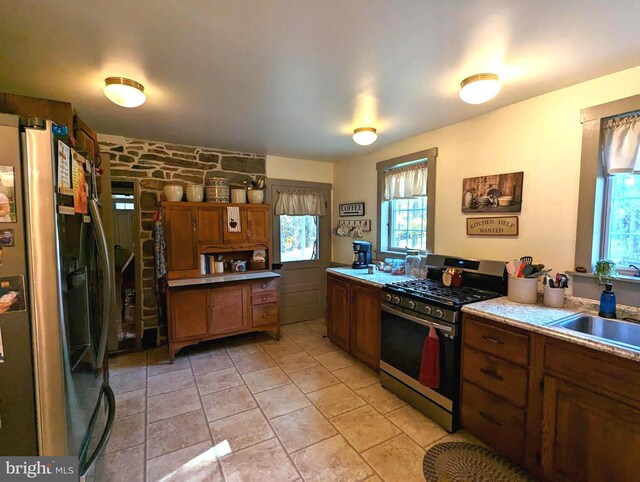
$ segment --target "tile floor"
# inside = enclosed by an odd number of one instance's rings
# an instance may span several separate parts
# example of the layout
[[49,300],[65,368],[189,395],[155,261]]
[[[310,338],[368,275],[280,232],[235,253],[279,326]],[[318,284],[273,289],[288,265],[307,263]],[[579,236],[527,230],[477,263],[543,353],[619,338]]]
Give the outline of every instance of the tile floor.
[[463,431],[451,435],[382,387],[377,374],[332,344],[326,337],[326,325],[323,319],[283,326],[281,338],[278,342],[267,334],[254,334],[206,343],[183,350],[173,364],[168,363],[166,347],[110,359],[112,386],[116,395],[117,419],[97,477],[99,481],[291,481],[298,480],[321,481],[335,480],[346,481],[422,481],[422,461],[426,448],[443,439],[477,441]]

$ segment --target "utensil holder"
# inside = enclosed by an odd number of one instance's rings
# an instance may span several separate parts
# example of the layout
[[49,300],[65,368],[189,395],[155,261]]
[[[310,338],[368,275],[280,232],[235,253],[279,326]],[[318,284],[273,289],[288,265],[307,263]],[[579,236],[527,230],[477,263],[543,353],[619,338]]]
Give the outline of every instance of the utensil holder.
[[548,307],[560,308],[564,306],[564,302],[565,288],[552,288],[545,285],[543,295],[543,304]]
[[537,300],[537,286],[538,282],[537,278],[525,278],[511,277],[508,278],[508,300],[524,304],[535,304]]
[[253,189],[247,191],[247,195],[249,203],[254,204],[262,204],[264,200],[264,190]]

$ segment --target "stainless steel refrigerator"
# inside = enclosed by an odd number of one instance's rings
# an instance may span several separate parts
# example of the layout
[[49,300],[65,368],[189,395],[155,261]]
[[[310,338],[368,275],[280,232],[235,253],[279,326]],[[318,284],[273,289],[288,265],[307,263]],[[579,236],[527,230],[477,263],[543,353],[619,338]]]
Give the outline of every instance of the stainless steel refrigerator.
[[108,383],[107,335],[114,290],[111,280],[109,252],[101,219],[93,162],[74,153],[64,129],[51,122],[0,114],[0,455],[78,455],[80,475],[89,475],[108,440],[115,414],[115,400]]

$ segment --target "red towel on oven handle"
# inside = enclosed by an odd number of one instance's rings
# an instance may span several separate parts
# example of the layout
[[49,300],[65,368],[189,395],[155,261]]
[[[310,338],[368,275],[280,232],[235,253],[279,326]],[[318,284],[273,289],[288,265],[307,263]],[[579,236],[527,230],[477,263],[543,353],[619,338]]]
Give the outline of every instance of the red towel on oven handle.
[[439,340],[435,328],[431,325],[428,336],[425,339],[423,347],[419,377],[418,381],[423,385],[432,388],[438,388],[440,384],[440,367]]

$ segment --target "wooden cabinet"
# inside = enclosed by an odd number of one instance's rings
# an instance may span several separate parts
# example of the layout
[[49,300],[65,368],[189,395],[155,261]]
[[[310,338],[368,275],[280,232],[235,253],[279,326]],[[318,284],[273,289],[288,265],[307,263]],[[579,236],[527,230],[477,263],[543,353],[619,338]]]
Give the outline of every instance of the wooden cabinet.
[[186,277],[199,275],[197,236],[197,227],[196,208],[191,206],[182,206],[178,204],[165,206],[164,213],[165,228],[164,233],[166,241],[166,259],[168,271],[182,271],[178,277]]
[[379,368],[380,352],[380,317],[381,313],[380,300],[380,289],[356,284],[351,285],[351,303],[350,350],[353,355],[365,363],[376,368]]
[[[278,279],[268,279],[258,284],[254,280],[228,283],[222,283],[218,286],[212,285],[206,288],[182,287],[167,289],[169,319],[169,351],[171,361],[181,348],[205,340],[254,331],[273,330],[279,338]],[[253,291],[256,285],[267,287],[258,291]]]
[[349,285],[347,282],[330,275],[327,276],[327,333],[330,340],[348,352],[350,348],[349,342],[350,338],[350,332]]
[[196,207],[197,213],[197,222],[198,242],[201,244],[216,244],[224,242],[223,227],[223,208],[211,206]]
[[95,162],[99,161],[99,147],[96,132],[89,126],[75,113],[73,124],[73,132],[76,142],[76,149],[84,155],[88,157]]
[[0,112],[18,115],[24,117],[36,117],[42,119],[50,120],[57,124],[67,126],[69,135],[73,135],[74,119],[74,115],[72,105],[68,102],[64,102],[5,93],[0,93]]
[[[246,208],[239,208],[239,219],[234,219],[229,216],[229,211],[224,208],[224,233],[223,237],[225,243],[240,243],[246,241],[246,228],[247,224],[246,219]],[[229,231],[230,226],[234,228],[233,223],[239,223],[240,227],[239,231]]]
[[245,208],[246,212],[246,238],[248,242],[255,243],[267,243],[270,238],[270,209],[260,205],[258,206],[249,206]]
[[327,278],[327,329],[330,340],[361,361],[375,369],[379,369],[380,355],[380,289],[355,282],[329,274]]

